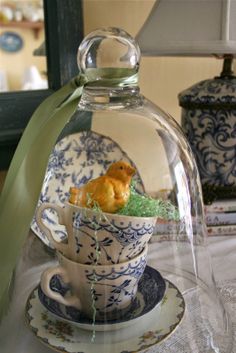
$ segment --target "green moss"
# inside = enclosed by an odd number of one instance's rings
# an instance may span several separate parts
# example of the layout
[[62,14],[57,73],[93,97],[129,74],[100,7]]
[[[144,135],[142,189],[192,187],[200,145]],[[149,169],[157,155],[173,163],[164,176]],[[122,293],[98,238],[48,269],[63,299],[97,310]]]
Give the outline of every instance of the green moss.
[[135,189],[135,185],[131,184],[130,193],[130,197],[126,205],[116,213],[123,215],[129,216],[144,217],[156,217],[167,220],[179,220],[179,214],[177,208],[169,201],[165,201],[161,199],[155,199],[147,195],[138,193]]

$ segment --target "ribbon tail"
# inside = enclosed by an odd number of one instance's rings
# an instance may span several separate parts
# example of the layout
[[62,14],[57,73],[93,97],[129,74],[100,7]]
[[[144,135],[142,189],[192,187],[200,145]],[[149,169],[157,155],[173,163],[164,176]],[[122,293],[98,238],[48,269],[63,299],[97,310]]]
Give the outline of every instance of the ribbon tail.
[[1,211],[1,202],[4,198],[14,178],[16,172],[20,166],[22,162],[24,156],[27,150],[37,134],[39,129],[40,129],[48,118],[55,110],[58,106],[64,102],[66,98],[74,92],[76,88],[76,79],[73,79],[66,85],[50,96],[36,109],[29,122],[19,143],[16,150],[10,165],[4,185],[1,193],[0,206]]
[[[44,101],[32,116],[32,120],[26,130],[19,147],[16,152],[10,170],[10,174],[4,187],[4,192],[0,200],[0,271],[0,314],[3,313],[8,305],[9,291],[9,285],[14,268],[19,256],[21,249],[29,230],[30,224],[34,215],[48,162],[49,156],[61,131],[67,122],[76,110],[82,93],[82,87],[75,88],[66,86],[60,90],[60,94],[56,96],[57,103],[54,104],[53,94],[52,99]],[[46,113],[46,117],[41,117],[42,112]],[[49,106],[49,114],[47,111],[47,106]]]
[[6,315],[10,304],[13,293],[14,283],[15,275],[14,271],[10,274],[9,279],[9,283],[5,289],[2,295],[0,302],[1,303],[0,308],[0,321],[1,323],[1,318],[5,315]]

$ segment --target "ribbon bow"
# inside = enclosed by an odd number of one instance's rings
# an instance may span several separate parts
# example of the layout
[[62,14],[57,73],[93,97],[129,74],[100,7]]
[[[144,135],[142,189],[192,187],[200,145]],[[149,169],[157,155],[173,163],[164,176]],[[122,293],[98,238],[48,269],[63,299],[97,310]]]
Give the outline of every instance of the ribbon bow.
[[90,69],[86,74],[75,77],[67,84],[49,97],[36,109],[29,122],[19,143],[9,169],[0,199],[0,319],[7,309],[9,301],[9,289],[14,268],[17,261],[23,244],[28,232],[37,204],[50,154],[61,131],[76,110],[82,94],[84,85],[89,84],[92,86],[98,85],[97,77],[104,77],[98,83],[104,87],[111,86],[121,87],[128,85],[137,85],[137,75],[133,69]]

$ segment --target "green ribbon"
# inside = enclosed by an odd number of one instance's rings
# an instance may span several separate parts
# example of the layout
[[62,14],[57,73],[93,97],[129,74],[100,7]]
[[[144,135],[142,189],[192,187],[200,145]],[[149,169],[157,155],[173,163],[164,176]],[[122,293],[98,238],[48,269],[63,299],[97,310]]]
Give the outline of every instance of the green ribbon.
[[122,68],[118,68],[114,69],[110,68],[109,69],[105,68],[96,69],[90,68],[85,71],[85,74],[89,82],[89,86],[94,87],[94,86],[105,87],[116,87],[137,86],[138,79],[138,75],[136,71],[136,69]]
[[37,204],[50,154],[60,133],[75,112],[79,103],[83,90],[84,85],[99,86],[124,87],[128,85],[137,85],[137,75],[135,71],[131,69],[92,69],[86,71],[86,76],[81,75],[73,79],[66,85],[46,99],[35,111],[30,120],[19,143],[8,172],[1,195],[0,202],[0,319],[7,308],[9,301],[9,291],[12,275],[22,247],[28,233],[30,226]]

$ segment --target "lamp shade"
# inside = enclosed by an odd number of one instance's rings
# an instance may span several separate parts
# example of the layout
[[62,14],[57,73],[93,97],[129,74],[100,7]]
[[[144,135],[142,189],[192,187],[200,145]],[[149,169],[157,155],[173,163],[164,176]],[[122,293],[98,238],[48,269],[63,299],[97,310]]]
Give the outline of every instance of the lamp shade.
[[236,0],[179,0],[157,0],[150,14],[141,30],[136,38],[138,42],[143,55],[152,56],[201,56],[231,54],[236,54]]

